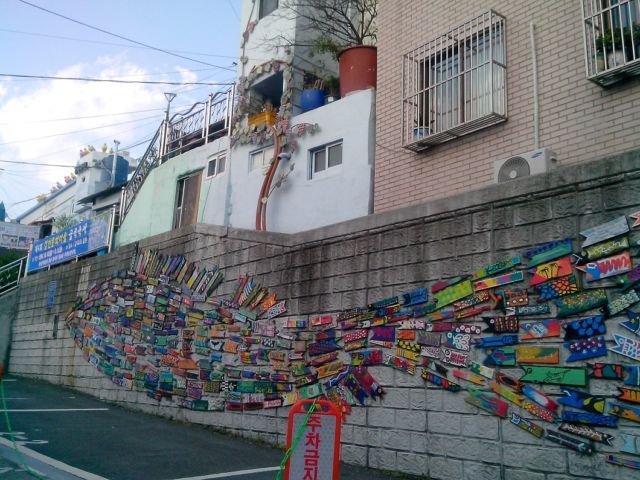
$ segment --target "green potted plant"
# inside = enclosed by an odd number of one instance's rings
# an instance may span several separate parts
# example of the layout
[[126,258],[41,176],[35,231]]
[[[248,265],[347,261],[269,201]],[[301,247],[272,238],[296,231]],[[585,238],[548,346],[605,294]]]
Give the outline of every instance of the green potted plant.
[[314,74],[309,72],[304,72],[304,78],[303,89],[301,95],[300,105],[303,111],[309,111],[324,105],[325,94],[324,93],[324,82]]
[[619,28],[615,27],[611,30],[605,30],[595,38],[598,63],[598,70],[605,70],[604,60],[606,56],[607,61],[606,65],[607,69],[614,68],[622,65],[638,56],[634,53],[639,51],[638,41],[640,43],[640,25],[634,24],[632,28],[630,27]]
[[326,79],[324,83],[327,103],[330,103],[339,99],[340,97],[340,82],[338,77],[335,76],[331,76]]

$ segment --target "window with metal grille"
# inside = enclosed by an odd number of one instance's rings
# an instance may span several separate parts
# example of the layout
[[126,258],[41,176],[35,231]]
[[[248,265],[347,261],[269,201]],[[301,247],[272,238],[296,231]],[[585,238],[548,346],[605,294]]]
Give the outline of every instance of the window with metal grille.
[[314,178],[332,168],[342,164],[342,141],[338,141],[323,146],[310,151],[310,178]]
[[260,19],[268,15],[278,8],[278,0],[259,0],[259,19]]
[[403,110],[402,143],[404,147],[415,151],[419,151],[486,127],[507,120],[506,79],[506,19],[495,12],[489,11],[456,27],[405,55],[403,59]]
[[582,0],[585,47],[585,61],[587,78],[602,86],[606,87],[635,75],[640,75],[640,0]]

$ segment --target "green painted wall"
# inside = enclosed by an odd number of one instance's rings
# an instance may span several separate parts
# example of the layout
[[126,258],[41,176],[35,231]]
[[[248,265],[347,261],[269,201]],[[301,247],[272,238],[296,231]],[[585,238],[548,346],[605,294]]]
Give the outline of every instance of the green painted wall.
[[226,139],[220,139],[171,159],[150,172],[116,235],[115,246],[120,246],[171,230],[178,179],[191,173],[203,170],[203,184],[200,189],[198,220],[202,219],[208,196],[208,186],[205,181],[208,158],[224,149],[226,144]]

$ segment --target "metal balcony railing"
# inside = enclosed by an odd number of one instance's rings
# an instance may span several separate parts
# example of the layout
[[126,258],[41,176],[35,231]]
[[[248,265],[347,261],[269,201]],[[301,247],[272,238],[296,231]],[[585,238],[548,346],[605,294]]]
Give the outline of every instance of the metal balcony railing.
[[123,188],[120,206],[119,225],[124,219],[151,170],[167,160],[195,148],[208,143],[217,138],[229,134],[235,91],[232,87],[229,91],[210,95],[208,101],[195,103],[187,112],[175,114],[168,122],[164,120],[156,132],[127,185]]
[[585,50],[585,62],[587,78],[603,87],[607,87],[632,76],[640,75],[640,0],[582,0]]
[[486,127],[507,120],[507,107],[506,18],[491,10],[446,32],[403,56],[402,145],[407,149],[419,151]]
[[18,287],[20,281],[24,275],[26,269],[27,255],[0,268],[0,296],[11,291]]

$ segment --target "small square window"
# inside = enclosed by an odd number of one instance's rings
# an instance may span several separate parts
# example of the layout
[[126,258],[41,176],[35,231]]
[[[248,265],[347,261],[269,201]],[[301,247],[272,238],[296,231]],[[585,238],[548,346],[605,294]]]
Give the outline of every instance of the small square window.
[[273,157],[274,153],[274,147],[272,146],[250,153],[249,170],[252,171],[256,170],[261,169],[269,165]]
[[210,157],[208,164],[207,173],[207,178],[209,178],[224,172],[226,164],[226,155],[217,155],[219,156]]
[[259,19],[260,19],[268,15],[278,8],[278,0],[259,0]]
[[317,174],[342,164],[342,141],[333,143],[311,150],[311,173],[310,177],[312,178]]

